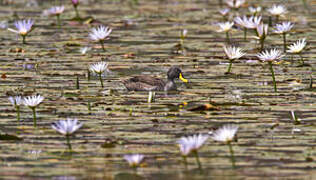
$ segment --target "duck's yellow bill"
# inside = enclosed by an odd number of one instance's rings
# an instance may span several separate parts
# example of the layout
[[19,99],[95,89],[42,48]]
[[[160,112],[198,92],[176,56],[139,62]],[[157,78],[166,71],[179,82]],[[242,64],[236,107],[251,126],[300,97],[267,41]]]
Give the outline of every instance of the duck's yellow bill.
[[187,83],[189,81],[182,76],[182,73],[179,74],[179,79],[184,82]]

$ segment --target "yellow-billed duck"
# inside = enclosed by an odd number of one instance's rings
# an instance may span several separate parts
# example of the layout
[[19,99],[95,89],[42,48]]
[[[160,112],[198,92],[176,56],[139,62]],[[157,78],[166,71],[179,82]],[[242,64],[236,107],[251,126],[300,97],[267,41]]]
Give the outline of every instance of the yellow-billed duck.
[[136,76],[129,79],[123,81],[124,86],[130,91],[168,91],[177,90],[177,87],[175,81],[174,83],[174,79],[178,78],[187,84],[188,80],[183,77],[181,69],[175,66],[173,66],[168,70],[167,75],[167,81],[164,81],[158,78],[153,77],[145,75],[140,76]]

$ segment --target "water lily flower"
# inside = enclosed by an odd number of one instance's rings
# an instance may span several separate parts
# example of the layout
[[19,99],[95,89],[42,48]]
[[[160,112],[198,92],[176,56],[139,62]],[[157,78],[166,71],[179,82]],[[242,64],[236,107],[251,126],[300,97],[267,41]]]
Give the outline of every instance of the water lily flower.
[[232,8],[237,9],[242,6],[245,2],[245,0],[225,0],[225,2],[228,6]]
[[22,103],[23,105],[23,101],[21,96],[17,96],[13,97],[11,96],[10,95],[9,100],[14,107],[16,108],[17,115],[17,119],[20,123],[20,107]]
[[234,22],[225,22],[223,23],[219,23],[217,24],[219,28],[217,31],[218,32],[225,32],[226,34],[226,38],[228,42],[230,41],[229,38],[229,32],[232,28],[232,27],[234,24]]
[[141,164],[144,159],[144,155],[140,154],[132,154],[128,155],[124,155],[124,158],[128,163],[130,167],[136,168]]
[[264,62],[268,62],[272,76],[273,81],[274,85],[274,91],[277,92],[277,88],[275,78],[273,67],[273,61],[277,61],[278,60],[284,56],[281,51],[276,49],[273,49],[269,51],[267,50],[258,54],[257,55],[257,56],[260,60]]
[[257,37],[255,38],[259,39],[261,47],[260,46],[260,51],[262,51],[264,47],[264,41],[266,38],[268,34],[268,28],[269,26],[262,23],[261,23],[256,27],[256,31]]
[[89,34],[90,38],[94,41],[98,41],[101,45],[103,50],[105,51],[104,44],[104,40],[109,36],[112,31],[113,30],[108,27],[106,27],[102,25],[98,26],[100,27],[93,28]]
[[284,52],[286,52],[286,33],[287,33],[293,28],[294,24],[290,22],[284,22],[280,24],[276,24],[274,32],[280,34],[284,35],[283,36],[284,46]]
[[233,168],[235,167],[235,163],[234,152],[231,143],[233,140],[238,130],[238,126],[237,125],[227,124],[229,125],[225,125],[217,130],[213,133],[212,138],[213,140],[222,142],[226,143],[229,147],[232,159],[232,164]]
[[89,67],[90,71],[91,71],[95,73],[99,76],[99,79],[101,83],[101,87],[103,88],[104,87],[102,79],[102,73],[105,73],[103,72],[108,71],[107,66],[108,68],[108,63],[107,63],[103,61],[104,62],[100,62],[90,65],[90,69]]
[[77,18],[81,19],[80,18],[78,10],[79,0],[71,0],[72,3],[75,10],[76,15],[76,19]]
[[57,23],[60,29],[61,27],[60,15],[64,12],[64,6],[55,6],[49,9],[45,10],[44,10],[43,14],[47,16],[56,16],[57,20]]
[[282,16],[287,13],[287,8],[286,10],[285,6],[281,5],[275,5],[275,4],[270,8],[266,10],[273,16],[276,16],[276,21],[278,21],[279,17]]
[[212,136],[212,139],[216,141],[220,141],[223,142],[228,143],[232,142],[238,129],[238,127],[239,126],[235,125],[227,124],[229,125],[225,125],[214,132]]
[[225,21],[226,19],[226,17],[230,11],[230,9],[228,8],[223,8],[225,9],[220,9],[219,12],[224,18]]
[[288,46],[288,48],[287,52],[295,54],[299,54],[299,55],[301,58],[301,63],[304,64],[303,57],[301,56],[301,52],[302,52],[306,45],[306,39],[304,38],[302,39],[301,39],[292,44],[293,45]]
[[24,98],[23,103],[23,104],[31,109],[33,113],[33,119],[34,127],[38,126],[37,125],[36,112],[36,107],[40,105],[39,104],[44,100],[44,97],[40,95],[37,95],[33,96],[29,96]]
[[82,127],[83,123],[78,123],[78,121],[77,119],[73,119],[67,118],[67,120],[62,120],[52,123],[51,127],[60,133],[66,136],[67,144],[70,151],[72,149],[70,141],[70,136],[74,133],[80,128]]
[[183,137],[179,140],[177,142],[180,148],[180,151],[184,159],[186,165],[186,157],[191,153],[193,153],[195,155],[198,166],[201,168],[201,165],[198,154],[198,150],[202,147],[208,138],[210,136],[206,135],[205,135],[200,134],[191,136],[185,137]]
[[246,54],[246,53],[243,52],[241,48],[232,46],[227,47],[225,46],[223,47],[225,52],[225,53],[229,59],[230,63],[228,69],[226,73],[230,73],[232,66],[232,64],[234,60],[238,59]]
[[250,6],[248,9],[250,12],[251,14],[252,12],[252,15],[256,16],[257,14],[261,12],[262,8],[262,7],[259,6],[257,7]]
[[14,24],[17,29],[18,30],[16,30],[9,28],[8,29],[9,31],[19,34],[21,37],[22,35],[22,40],[23,44],[26,44],[26,40],[25,39],[28,34],[33,30],[32,27],[34,23],[34,20],[29,19],[27,20],[19,20],[14,22]]
[[247,29],[255,29],[261,22],[262,17],[261,16],[257,17],[258,16],[252,16],[248,18],[246,17],[248,16],[243,16],[242,18],[240,17],[235,17],[234,19],[235,23],[242,27],[244,30],[244,38],[246,41]]

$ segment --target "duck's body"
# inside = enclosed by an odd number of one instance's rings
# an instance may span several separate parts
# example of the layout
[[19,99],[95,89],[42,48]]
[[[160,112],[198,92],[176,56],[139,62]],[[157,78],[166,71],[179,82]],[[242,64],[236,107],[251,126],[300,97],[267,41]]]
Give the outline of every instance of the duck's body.
[[182,77],[182,74],[180,69],[176,67],[171,67],[167,73],[168,77],[167,81],[164,81],[158,78],[143,75],[141,76],[136,76],[129,79],[123,81],[124,86],[130,91],[168,91],[177,90],[177,87],[175,82],[174,81],[175,78],[178,78],[185,82],[187,82],[187,80]]

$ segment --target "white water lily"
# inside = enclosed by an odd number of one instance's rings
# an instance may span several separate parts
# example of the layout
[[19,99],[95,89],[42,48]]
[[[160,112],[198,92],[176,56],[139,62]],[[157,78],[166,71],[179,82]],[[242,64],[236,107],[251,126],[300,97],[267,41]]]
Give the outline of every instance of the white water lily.
[[286,10],[285,6],[281,5],[275,5],[275,4],[270,8],[266,10],[272,15],[277,16],[281,16],[285,14],[286,12],[287,14],[287,8]]
[[246,53],[243,52],[241,48],[232,46],[227,46],[229,47],[224,46],[223,48],[224,48],[225,53],[229,59],[233,60],[234,59],[238,59],[246,54]]
[[197,135],[190,136],[186,137],[183,137],[179,140],[177,142],[180,148],[180,150],[181,154],[185,156],[189,154],[193,151],[197,151],[201,148],[208,138],[210,136],[206,135],[199,134]]
[[12,105],[15,106],[19,106],[24,103],[23,102],[23,101],[21,96],[17,96],[13,97],[11,96],[8,98]]
[[305,39],[301,39],[292,44],[293,45],[288,46],[288,49],[290,49],[286,52],[297,54],[301,53],[304,48],[305,48],[306,44],[306,39],[304,38]]
[[276,24],[274,32],[280,34],[289,32],[292,28],[293,28],[294,24],[290,22],[283,22],[280,24]]
[[258,14],[260,11],[261,13],[262,7],[259,6],[257,7],[250,6],[248,9],[250,12],[251,13],[254,15]]
[[102,41],[106,39],[112,31],[113,30],[108,27],[106,27],[102,25],[98,26],[100,27],[93,28],[89,34],[90,38],[95,41]]
[[14,24],[17,30],[16,30],[9,28],[8,29],[9,31],[19,34],[23,36],[26,36],[32,29],[33,23],[34,25],[34,20],[29,19],[27,20],[19,20],[14,22]]
[[268,27],[270,27],[266,24],[260,23],[256,28],[257,35],[258,37],[256,38],[260,39],[265,38],[267,36],[268,32]]
[[227,124],[229,125],[225,125],[214,132],[212,136],[212,139],[216,141],[220,141],[222,142],[229,143],[234,140],[233,139],[238,130],[238,126],[237,125]]
[[232,27],[234,24],[234,22],[225,22],[223,23],[219,23],[217,24],[219,28],[217,31],[218,32],[226,32],[230,31]]
[[24,98],[23,103],[23,104],[31,109],[33,113],[33,124],[35,128],[37,125],[36,111],[36,107],[44,100],[44,97],[40,95],[36,95],[32,96],[29,96]]
[[262,17],[260,16],[252,16],[248,18],[246,17],[248,16],[243,16],[242,18],[240,17],[235,17],[234,19],[235,23],[245,28],[251,29],[255,29],[261,22]]
[[90,69],[89,67],[90,71],[91,71],[97,74],[101,74],[106,71],[107,71],[108,65],[108,63],[103,61],[101,62],[100,62],[90,65]]
[[229,7],[234,8],[238,8],[243,5],[246,1],[247,0],[225,0],[225,2]]
[[136,167],[140,165],[144,159],[144,155],[140,154],[132,154],[128,155],[124,155],[124,158],[128,163],[131,167]]
[[260,60],[265,62],[266,61],[274,61],[278,60],[284,56],[282,53],[282,51],[275,49],[274,49],[269,50],[271,51],[267,50],[263,52],[259,53],[256,55]]
[[230,11],[230,9],[228,8],[223,8],[225,9],[220,9],[219,12],[222,16],[226,16]]
[[94,73],[98,74],[102,89],[104,87],[102,79],[102,73],[109,70],[106,68],[108,67],[108,63],[107,63],[103,61],[104,62],[99,62],[95,64],[90,65],[90,71],[94,72]]
[[65,8],[63,7],[65,6],[55,6],[51,8],[43,11],[43,14],[46,16],[55,16],[59,15],[63,13]]
[[34,108],[38,106],[44,99],[44,97],[40,95],[36,95],[32,96],[29,96],[24,98],[23,103],[26,107],[27,106],[31,108]]
[[60,133],[64,135],[70,135],[72,134],[80,128],[82,127],[83,123],[78,123],[78,121],[77,119],[73,119],[67,118],[67,120],[61,120],[56,122],[51,125],[53,129],[54,129]]

